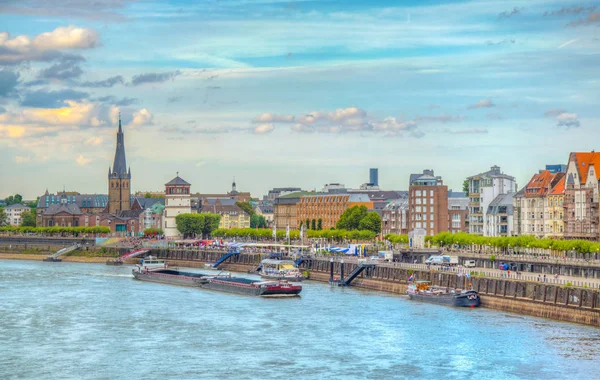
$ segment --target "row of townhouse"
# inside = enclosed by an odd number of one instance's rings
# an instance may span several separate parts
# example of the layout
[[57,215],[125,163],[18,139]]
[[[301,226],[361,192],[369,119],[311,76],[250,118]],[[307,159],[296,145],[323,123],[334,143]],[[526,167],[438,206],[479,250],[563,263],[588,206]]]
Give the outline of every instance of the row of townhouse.
[[571,152],[567,164],[551,165],[533,175],[526,185],[518,191],[514,177],[502,173],[496,165],[488,171],[468,178],[469,182],[469,232],[485,236],[506,236],[531,235],[541,238],[554,238],[600,240],[600,219],[598,194],[600,175],[600,153],[592,152]]

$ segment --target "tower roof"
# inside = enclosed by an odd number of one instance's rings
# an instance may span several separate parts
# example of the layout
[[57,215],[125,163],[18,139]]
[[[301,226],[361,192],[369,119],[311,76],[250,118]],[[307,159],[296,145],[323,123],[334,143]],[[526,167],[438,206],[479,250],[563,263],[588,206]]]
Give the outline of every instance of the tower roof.
[[175,185],[184,186],[190,186],[192,185],[181,178],[177,175],[176,177],[164,185],[169,186],[177,186]]
[[125,150],[124,143],[124,136],[122,128],[120,116],[119,117],[119,123],[117,137],[117,142],[114,160],[111,176],[115,174],[119,178],[128,178],[128,174],[127,170]]

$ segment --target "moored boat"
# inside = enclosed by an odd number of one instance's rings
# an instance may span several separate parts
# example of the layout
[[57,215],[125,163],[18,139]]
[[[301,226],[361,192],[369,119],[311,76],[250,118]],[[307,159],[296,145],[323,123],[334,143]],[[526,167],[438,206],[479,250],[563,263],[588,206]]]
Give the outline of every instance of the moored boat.
[[302,286],[285,281],[280,280],[264,281],[233,277],[229,274],[214,276],[190,272],[186,272],[175,269],[148,269],[138,266],[131,271],[135,279],[145,281],[177,285],[199,287],[214,290],[246,295],[270,297],[283,297],[298,296],[302,289]]
[[167,268],[167,264],[166,264],[165,260],[160,260],[153,257],[152,256],[148,256],[147,258],[141,259],[139,264],[137,264],[140,268],[145,269],[151,270],[156,269]]
[[263,279],[276,280],[286,280],[294,282],[302,281],[303,277],[301,273],[292,260],[286,260],[266,259],[261,261],[261,268],[258,273]]
[[437,286],[433,286],[431,281],[417,281],[416,283],[410,284],[406,292],[410,299],[459,307],[480,307],[480,298],[478,292],[471,290],[452,289],[445,287]]
[[158,269],[150,270],[142,268],[138,266],[131,271],[135,279],[145,281],[176,285],[191,286],[198,287],[207,281],[207,276],[199,273],[185,272],[175,269]]
[[294,284],[282,280],[264,281],[259,281],[250,279],[235,277],[210,277],[202,287],[204,288],[232,293],[247,295],[269,297],[289,297],[298,296],[302,289],[302,285]]

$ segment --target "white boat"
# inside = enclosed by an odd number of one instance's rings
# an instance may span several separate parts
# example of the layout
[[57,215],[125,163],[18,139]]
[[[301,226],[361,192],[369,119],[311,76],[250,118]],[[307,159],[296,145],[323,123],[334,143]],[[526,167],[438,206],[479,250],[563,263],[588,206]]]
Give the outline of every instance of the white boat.
[[160,260],[151,256],[148,256],[147,258],[141,259],[139,264],[136,265],[142,270],[145,269],[147,270],[160,269],[168,268],[166,263],[165,260]]
[[261,267],[258,273],[262,278],[266,279],[275,280],[302,281],[303,277],[300,271],[293,260],[286,260],[266,259],[261,261]]

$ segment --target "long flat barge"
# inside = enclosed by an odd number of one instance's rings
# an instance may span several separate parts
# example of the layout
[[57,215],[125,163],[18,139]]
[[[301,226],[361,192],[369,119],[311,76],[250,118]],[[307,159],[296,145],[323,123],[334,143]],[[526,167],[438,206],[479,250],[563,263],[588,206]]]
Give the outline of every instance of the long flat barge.
[[298,296],[302,289],[301,285],[291,283],[287,281],[265,281],[227,276],[213,276],[196,273],[180,271],[175,269],[163,269],[149,270],[137,268],[132,270],[134,278],[141,281],[145,281],[177,285],[197,287],[213,290],[245,295],[269,297],[287,297]]

